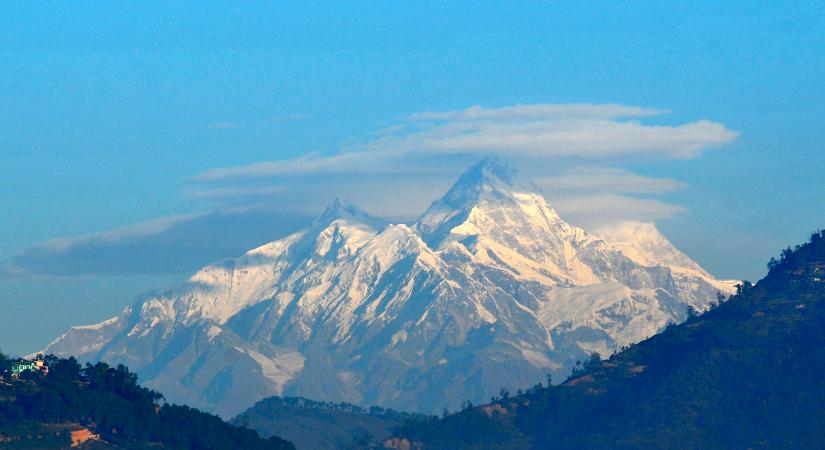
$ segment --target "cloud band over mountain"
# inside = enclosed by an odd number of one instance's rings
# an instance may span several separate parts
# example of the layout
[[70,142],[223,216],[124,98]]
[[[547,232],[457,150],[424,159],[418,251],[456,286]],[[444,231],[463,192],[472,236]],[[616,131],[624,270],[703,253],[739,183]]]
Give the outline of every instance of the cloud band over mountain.
[[739,133],[718,122],[702,119],[685,123],[665,124],[666,110],[614,104],[521,104],[496,108],[476,106],[460,110],[416,113],[375,133],[372,139],[329,153],[307,153],[295,158],[212,169],[190,177],[184,186],[186,195],[209,204],[212,212],[169,218],[109,232],[46,242],[19,252],[10,265],[15,272],[53,275],[174,273],[190,271],[218,258],[233,256],[259,243],[271,241],[299,228],[333,197],[347,198],[375,215],[402,222],[416,216],[447,189],[452,179],[482,156],[495,155],[513,162],[534,178],[551,203],[573,223],[588,226],[627,219],[647,221],[668,218],[685,210],[656,196],[688,187],[682,181],[637,174],[626,167],[639,163],[690,158],[735,140]]
[[536,104],[494,108],[473,107],[456,111],[416,113],[410,116],[404,122],[384,129],[378,138],[355,149],[330,155],[308,154],[293,159],[256,163],[244,166],[212,169],[194,177],[195,182],[207,182],[230,178],[385,171],[390,172],[405,170],[397,164],[419,161],[425,157],[468,154],[493,154],[504,157],[556,158],[560,157],[594,159],[624,156],[652,156],[662,158],[692,158],[707,149],[723,145],[737,139],[738,133],[719,123],[704,119],[677,125],[657,125],[640,123],[639,119],[662,115],[668,111],[611,104]]
[[[188,189],[197,198],[207,197],[220,204],[261,201],[261,192],[272,191],[270,198],[315,212],[333,195],[350,199],[376,215],[409,218],[419,213],[448,186],[448,181],[481,157],[493,155],[512,161],[531,175],[554,204],[577,203],[567,212],[574,222],[579,212],[598,209],[605,214],[600,220],[627,218],[647,220],[669,217],[684,209],[657,199],[638,197],[665,193],[686,187],[681,181],[638,174],[626,169],[627,165],[672,159],[696,158],[704,151],[722,146],[736,139],[739,133],[722,124],[705,119],[685,123],[665,124],[667,110],[612,104],[582,104],[523,104],[494,108],[475,106],[460,110],[411,114],[398,123],[378,131],[370,141],[350,145],[335,153],[307,153],[294,158],[212,169],[191,177]],[[615,215],[604,209],[605,202],[625,209]],[[589,221],[592,214],[584,214],[581,221]]]
[[251,248],[295,231],[308,223],[310,219],[300,215],[288,214],[269,208],[242,208],[191,215],[166,218],[146,223],[105,232],[71,238],[63,238],[45,242],[18,252],[7,271],[20,275],[75,276],[99,274],[110,275],[138,275],[179,273],[186,274],[210,262],[232,255],[238,255]]

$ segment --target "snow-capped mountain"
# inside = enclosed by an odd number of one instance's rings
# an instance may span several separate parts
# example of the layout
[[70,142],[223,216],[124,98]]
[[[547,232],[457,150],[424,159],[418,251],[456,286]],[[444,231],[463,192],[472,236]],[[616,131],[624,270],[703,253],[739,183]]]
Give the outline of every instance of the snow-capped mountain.
[[564,222],[529,180],[500,161],[488,158],[471,168],[413,224],[385,224],[346,202],[334,201],[308,229],[252,250],[238,258],[224,260],[203,268],[181,286],[142,297],[116,317],[96,325],[74,327],[47,346],[46,352],[126,364],[137,371],[143,383],[164,393],[169,400],[186,403],[230,417],[269,395],[290,395],[427,412],[456,407],[462,400],[484,401],[504,387],[513,389],[534,384],[551,372],[558,381],[591,350],[607,355],[621,346],[650,337],[669,323],[685,319],[687,304],[704,310],[720,291],[728,294],[733,284],[716,280],[674,247],[649,224],[625,224],[613,230],[602,230],[607,241]]

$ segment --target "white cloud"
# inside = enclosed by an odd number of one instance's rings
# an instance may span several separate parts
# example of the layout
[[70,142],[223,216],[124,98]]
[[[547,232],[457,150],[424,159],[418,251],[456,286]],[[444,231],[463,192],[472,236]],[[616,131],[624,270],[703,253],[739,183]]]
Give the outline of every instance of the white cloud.
[[399,156],[388,152],[372,151],[365,152],[342,153],[330,156],[324,156],[318,153],[308,153],[299,157],[287,160],[261,162],[243,166],[212,169],[195,176],[192,180],[197,182],[218,180],[226,178],[301,175],[307,175],[337,173],[373,172],[384,160]]
[[[333,154],[308,153],[296,158],[212,169],[189,179],[193,195],[223,204],[227,201],[257,203],[264,199],[297,208],[308,213],[318,210],[333,196],[348,198],[376,215],[409,218],[418,214],[466,168],[480,157],[492,154],[513,162],[536,180],[554,204],[573,198],[583,201],[581,196],[590,196],[590,202],[613,200],[651,218],[675,214],[679,208],[658,200],[642,199],[632,203],[633,196],[661,194],[685,187],[680,181],[637,174],[610,164],[695,157],[705,150],[733,141],[739,134],[719,123],[704,119],[683,123],[662,123],[666,110],[614,104],[521,104],[497,108],[473,107],[454,111],[424,112],[409,115],[400,123],[378,130],[370,140]],[[657,124],[643,123],[654,116]],[[621,198],[599,196],[621,194]]]
[[6,276],[74,276],[96,274],[120,275],[153,274],[186,274],[220,258],[240,255],[251,248],[284,236],[306,225],[312,219],[302,215],[273,208],[251,207],[221,210],[208,213],[168,217],[104,232],[48,241],[20,251],[4,270]]
[[533,180],[549,195],[553,194],[593,192],[607,192],[631,194],[655,194],[673,191],[685,187],[684,183],[671,179],[650,177],[636,174],[619,168],[607,167],[595,167],[579,166],[558,174],[537,177]]
[[661,115],[668,111],[612,104],[534,104],[494,108],[472,107],[462,110],[413,114],[403,123],[384,128],[374,140],[331,155],[311,153],[292,159],[256,163],[243,166],[214,169],[195,176],[193,181],[206,182],[230,178],[352,173],[391,173],[431,165],[434,158],[468,155],[474,156],[494,154],[509,159],[516,158],[540,160],[563,157],[590,160],[618,157],[655,158],[691,158],[710,148],[721,146],[735,140],[738,133],[717,122],[704,119],[681,124],[666,125],[641,123],[638,119]]
[[596,229],[603,225],[625,220],[651,221],[668,218],[685,211],[684,207],[652,199],[644,199],[609,193],[604,194],[562,197],[555,201],[554,205],[558,212],[572,223],[590,230]]
[[541,158],[558,157],[600,158],[628,155],[649,155],[661,157],[692,158],[703,150],[730,142],[737,137],[737,133],[716,122],[701,120],[679,125],[648,125],[635,120],[617,120],[583,117],[563,118],[555,117],[527,120],[449,120],[417,127],[406,134],[386,136],[369,145],[374,149],[392,148],[399,152],[423,152],[448,154],[465,153],[476,153],[525,156]]

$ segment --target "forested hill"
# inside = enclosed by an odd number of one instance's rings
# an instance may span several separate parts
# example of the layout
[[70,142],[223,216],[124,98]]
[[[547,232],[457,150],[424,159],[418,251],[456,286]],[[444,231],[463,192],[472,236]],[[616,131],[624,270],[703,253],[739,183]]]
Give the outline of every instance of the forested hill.
[[783,251],[781,260],[771,260],[768,275],[755,285],[744,282],[737,294],[710,311],[629,348],[604,361],[594,357],[562,385],[548,388],[536,386],[523,395],[505,396],[488,405],[469,408],[440,420],[407,423],[400,432],[400,439],[386,443],[397,448],[411,444],[413,448],[548,448],[571,449],[589,448],[678,449],[825,449],[825,334],[825,232],[814,234],[808,243]]
[[26,371],[17,376],[11,376],[12,361],[0,353],[0,370],[3,374],[0,380],[0,448],[68,448],[71,443],[71,432],[84,429],[100,438],[87,441],[80,448],[127,448],[131,449],[154,448],[179,449],[294,449],[292,444],[276,437],[264,440],[254,431],[228,424],[217,417],[185,406],[169,405],[162,402],[162,395],[137,385],[137,376],[121,365],[115,368],[102,363],[82,368],[75,359],[44,358],[49,374],[38,371]]
[[233,419],[230,423],[246,426],[257,431],[263,436],[277,435],[293,442],[298,450],[345,449],[362,449],[380,446],[381,442],[390,436],[393,430],[408,419],[427,419],[426,415],[406,413],[378,407],[366,408],[347,403],[321,402],[298,397],[270,397],[259,402]]

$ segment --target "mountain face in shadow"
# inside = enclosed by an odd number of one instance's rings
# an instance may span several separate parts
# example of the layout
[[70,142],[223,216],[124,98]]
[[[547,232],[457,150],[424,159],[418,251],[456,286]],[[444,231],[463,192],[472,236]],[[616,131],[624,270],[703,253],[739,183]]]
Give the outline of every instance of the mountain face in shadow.
[[597,449],[754,449],[825,448],[825,304],[825,232],[814,234],[808,243],[784,251],[780,260],[771,260],[768,275],[755,285],[744,282],[732,298],[702,315],[693,317],[603,361],[595,357],[583,363],[565,383],[549,388],[538,385],[519,395],[503,395],[488,405],[467,408],[446,418],[406,423],[398,439],[386,441],[387,448],[469,449],[520,448]]

